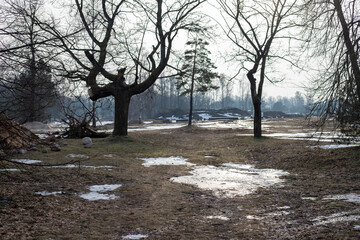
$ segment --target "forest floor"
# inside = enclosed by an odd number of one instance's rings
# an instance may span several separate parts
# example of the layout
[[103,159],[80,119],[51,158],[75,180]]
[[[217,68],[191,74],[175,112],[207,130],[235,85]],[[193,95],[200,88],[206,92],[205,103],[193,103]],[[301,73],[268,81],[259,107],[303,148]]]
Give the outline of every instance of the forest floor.
[[[92,148],[84,148],[80,139],[68,139],[60,152],[32,152],[12,157],[31,164],[0,163],[0,239],[188,239],[360,239],[360,147],[325,149],[310,146],[329,144],[315,141],[280,139],[265,137],[258,139],[248,136],[252,131],[247,129],[184,127],[175,129],[131,132],[127,137],[94,139]],[[218,192],[201,188],[197,185],[185,184],[173,181],[178,177],[191,175],[191,171],[198,166],[212,166],[217,169],[225,169],[224,164],[230,164],[245,167],[251,165],[257,169],[247,175],[259,176],[261,169],[281,170],[288,174],[269,179],[272,183],[265,187],[260,181],[245,194],[227,195],[225,190]],[[301,120],[289,119],[269,122],[264,132],[290,132],[294,129],[309,129]],[[155,158],[172,156],[186,157],[188,165],[158,165],[144,166],[145,161],[139,158]],[[35,165],[70,163],[71,165],[48,167]],[[108,190],[94,189],[93,185],[101,185]],[[88,200],[100,196],[105,200]],[[237,169],[232,169],[232,174],[238,174]],[[39,160],[42,162],[30,162],[24,160]]]

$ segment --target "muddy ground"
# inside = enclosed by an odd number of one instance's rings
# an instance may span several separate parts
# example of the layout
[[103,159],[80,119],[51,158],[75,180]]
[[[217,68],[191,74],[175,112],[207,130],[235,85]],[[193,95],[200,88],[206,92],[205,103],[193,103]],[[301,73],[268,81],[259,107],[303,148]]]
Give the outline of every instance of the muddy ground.
[[[240,129],[210,129],[193,127],[165,130],[131,132],[128,137],[95,139],[92,148],[83,148],[81,141],[76,139],[66,140],[68,146],[63,146],[61,152],[33,152],[13,157],[23,159],[42,160],[41,164],[57,164],[75,161],[76,168],[50,168],[42,166],[27,166],[9,163],[1,163],[1,169],[20,169],[21,171],[0,171],[0,239],[124,239],[124,236],[134,236],[141,234],[148,239],[360,239],[360,203],[325,199],[327,195],[360,193],[360,147],[327,150],[308,147],[319,143],[314,141],[282,140],[271,138],[256,139],[245,135],[252,130]],[[286,182],[267,188],[261,188],[251,194],[229,198],[215,196],[212,191],[200,189],[195,186],[171,182],[171,178],[190,174],[191,166],[158,166],[144,167],[140,158],[182,156],[195,165],[210,165],[219,166],[224,163],[233,163],[252,164],[259,168],[271,168],[285,170],[290,174],[283,177]],[[122,184],[122,186],[110,192],[116,199],[91,201],[81,198],[81,194],[89,192],[88,187],[97,184]],[[268,128],[287,132],[290,125],[297,129],[304,122],[292,120],[272,122],[273,126]],[[35,193],[40,191],[61,192],[56,195],[43,196]],[[79,155],[70,158],[69,154],[83,154],[90,158],[86,158]],[[85,166],[108,166],[103,168],[90,168]]]

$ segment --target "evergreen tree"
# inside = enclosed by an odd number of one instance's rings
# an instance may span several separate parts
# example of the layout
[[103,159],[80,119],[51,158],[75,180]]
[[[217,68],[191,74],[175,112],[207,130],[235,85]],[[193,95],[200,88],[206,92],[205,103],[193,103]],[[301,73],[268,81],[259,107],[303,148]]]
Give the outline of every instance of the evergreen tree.
[[189,49],[185,51],[184,56],[184,62],[182,66],[181,73],[178,78],[177,85],[177,90],[182,89],[181,96],[190,94],[190,105],[188,125],[191,126],[192,120],[193,102],[194,94],[195,92],[204,94],[206,92],[212,89],[217,89],[218,87],[212,84],[213,80],[220,76],[214,71],[216,68],[212,62],[209,56],[210,52],[207,48],[209,43],[196,35],[196,36],[187,42],[186,44]]

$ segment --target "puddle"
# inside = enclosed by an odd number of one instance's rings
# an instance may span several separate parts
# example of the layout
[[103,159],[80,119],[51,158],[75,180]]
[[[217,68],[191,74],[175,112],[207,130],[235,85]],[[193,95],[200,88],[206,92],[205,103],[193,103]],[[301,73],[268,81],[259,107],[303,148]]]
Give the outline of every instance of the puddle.
[[122,236],[122,239],[136,239],[134,240],[138,239],[147,238],[148,236],[149,235],[137,234],[128,234],[130,235]]
[[338,213],[332,214],[328,216],[320,216],[312,220],[314,223],[314,225],[323,225],[335,223],[340,222],[349,222],[356,221],[360,219],[360,216],[358,215],[351,215],[351,213],[347,212],[340,212],[342,213]]
[[272,169],[255,169],[252,165],[228,163],[223,165],[222,167],[217,167],[209,165],[207,166],[200,166],[194,167],[189,176],[185,176],[175,177],[170,179],[172,182],[188,184],[194,185],[202,189],[208,190],[212,190],[214,195],[217,197],[228,197],[230,198],[238,196],[243,196],[255,192],[258,188],[265,187],[269,187],[273,185],[282,183],[286,180],[279,178],[289,174],[285,171]]
[[341,200],[354,203],[360,203],[360,194],[350,193],[351,194],[335,195],[329,195],[324,197],[323,200]]
[[67,157],[72,158],[88,158],[90,157],[84,154],[68,154]]
[[177,157],[171,156],[171,157],[164,158],[166,157],[154,158],[139,158],[144,161],[146,162],[141,165],[147,167],[159,165],[183,165],[192,166],[196,165],[188,162],[187,161],[188,159],[181,157]]
[[225,216],[220,216],[222,215],[218,216],[208,216],[205,218],[210,219],[215,219],[219,220],[228,221],[231,219]]
[[29,164],[33,164],[42,162],[41,160],[37,160],[23,159],[11,159],[11,161],[20,163]]
[[85,194],[81,194],[80,197],[87,200],[91,201],[100,200],[112,200],[117,198],[119,197],[113,194],[105,194],[104,192],[112,191],[122,186],[121,184],[106,184],[104,185],[94,185],[87,188],[92,192],[90,192]]
[[43,191],[39,192],[35,192],[35,194],[38,194],[43,196],[47,196],[61,194],[63,193],[60,191],[49,192],[47,191]]

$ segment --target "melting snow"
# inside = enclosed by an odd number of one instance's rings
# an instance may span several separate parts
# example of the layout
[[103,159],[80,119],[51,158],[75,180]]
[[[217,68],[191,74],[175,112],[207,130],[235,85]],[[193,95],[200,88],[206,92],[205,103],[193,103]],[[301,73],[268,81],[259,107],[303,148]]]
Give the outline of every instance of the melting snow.
[[302,200],[310,200],[314,201],[318,199],[315,197],[301,197]]
[[0,172],[13,171],[21,171],[18,169],[0,169]]
[[360,203],[360,194],[350,193],[351,194],[337,195],[329,195],[324,197],[323,199],[326,200],[343,200],[349,202],[356,203]]
[[360,146],[360,145],[354,144],[338,144],[336,145],[327,145],[313,146],[312,148],[330,149],[346,148],[352,147],[356,147]]
[[95,185],[88,187],[89,190],[93,192],[103,192],[112,191],[122,186],[121,184],[106,184],[104,185]]
[[220,216],[222,215],[218,216],[208,216],[205,218],[210,219],[216,219],[225,221],[229,221],[231,219],[225,216]]
[[103,192],[112,191],[122,186],[121,184],[106,184],[104,185],[94,185],[87,188],[91,191],[90,193],[82,194],[81,193],[80,197],[91,201],[98,200],[110,200],[118,198],[116,195],[112,194],[106,194]]
[[202,119],[207,120],[210,118],[212,118],[212,116],[206,113],[202,113],[197,115],[200,116]]
[[261,187],[267,187],[284,182],[284,180],[279,178],[289,174],[285,171],[272,169],[256,169],[251,165],[237,164],[229,163],[222,166],[223,167],[207,166],[197,166],[189,173],[193,174],[189,176],[183,176],[171,178],[172,182],[181,183],[194,185],[202,189],[212,190],[215,196],[220,197],[230,197],[241,196],[252,193]]
[[11,161],[18,162],[18,163],[31,164],[43,162],[41,160],[37,160],[23,159],[11,159]]
[[95,192],[89,192],[91,193],[81,194],[80,196],[81,198],[92,201],[99,200],[112,200],[117,198],[118,197],[112,194],[107,194]]
[[[69,164],[65,164],[67,165],[51,166],[47,168],[79,168],[79,165]],[[80,168],[89,168],[96,169],[107,168],[105,169],[113,168],[113,166],[94,166],[84,165],[80,165]]]
[[209,128],[226,129],[253,129],[253,124],[251,121],[243,120],[236,120],[238,121],[226,122],[217,121],[209,122],[202,122],[196,123],[197,126],[205,128]]
[[360,216],[358,215],[349,215],[352,213],[346,212],[340,212],[342,213],[338,213],[332,214],[328,216],[320,216],[312,220],[314,223],[314,225],[323,225],[335,223],[340,222],[349,222],[356,221],[360,219]]
[[247,214],[246,219],[251,220],[261,220],[265,218],[263,217],[261,217],[252,215],[248,215]]
[[35,194],[38,194],[43,196],[47,196],[61,194],[63,193],[60,191],[49,192],[47,191],[43,191],[39,192],[35,192]]
[[181,157],[176,157],[172,156],[170,157],[148,158],[139,158],[144,161],[146,162],[142,164],[143,166],[148,167],[155,165],[184,165],[191,166],[196,165],[188,162],[187,161],[188,159]]
[[68,154],[67,157],[72,158],[88,158],[90,157],[84,154]]
[[138,239],[147,238],[148,236],[149,235],[137,234],[128,234],[130,235],[122,236],[123,239],[136,239],[134,240]]

